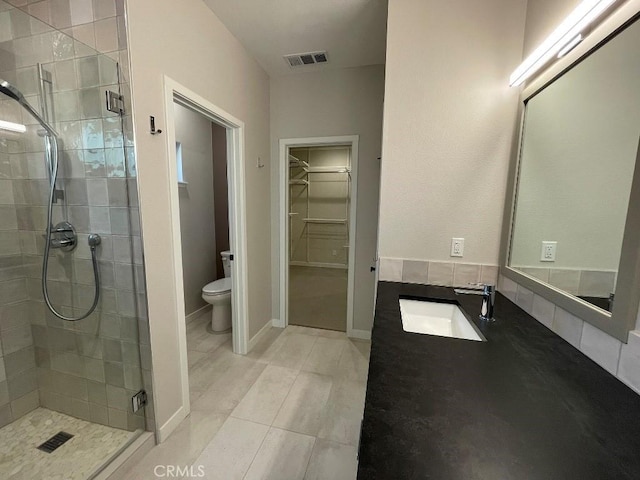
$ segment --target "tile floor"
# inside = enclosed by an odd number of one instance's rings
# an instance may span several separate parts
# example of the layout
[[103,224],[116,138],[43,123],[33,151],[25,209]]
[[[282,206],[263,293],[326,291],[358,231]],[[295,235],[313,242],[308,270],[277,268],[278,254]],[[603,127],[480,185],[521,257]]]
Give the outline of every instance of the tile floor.
[[346,332],[347,296],[347,288],[348,269],[343,269],[301,266],[291,266],[289,280],[289,324]]
[[[0,429],[0,479],[25,480],[84,480],[109,461],[109,459],[136,437],[140,432],[131,432],[89,422],[60,413],[43,408],[37,408],[14,422]],[[61,430],[75,436],[51,453],[46,453],[36,448]]]
[[297,479],[340,480],[355,479],[357,464],[357,447],[364,404],[370,343],[348,339],[344,333],[289,325],[285,330],[272,328],[247,357],[232,354],[230,334],[216,335],[206,332],[209,313],[187,325],[191,399],[191,413],[164,443],[153,448],[124,478],[128,480],[155,479],[154,468],[158,465],[176,465],[183,468],[192,466],[193,475],[203,471],[206,480],[257,479],[293,480]]

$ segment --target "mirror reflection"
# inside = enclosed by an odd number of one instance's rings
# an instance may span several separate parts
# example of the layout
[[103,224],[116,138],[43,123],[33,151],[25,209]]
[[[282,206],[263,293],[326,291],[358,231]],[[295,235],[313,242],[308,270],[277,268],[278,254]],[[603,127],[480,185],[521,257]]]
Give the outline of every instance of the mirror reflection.
[[583,299],[605,310],[611,311],[640,132],[640,57],[636,48],[640,43],[640,23],[636,22],[529,100],[526,106],[509,266],[552,286]]

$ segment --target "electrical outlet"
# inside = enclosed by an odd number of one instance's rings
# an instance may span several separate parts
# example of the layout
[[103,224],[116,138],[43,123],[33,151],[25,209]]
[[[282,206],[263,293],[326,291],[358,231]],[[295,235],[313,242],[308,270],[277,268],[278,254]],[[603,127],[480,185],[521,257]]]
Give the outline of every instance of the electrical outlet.
[[557,241],[542,241],[541,258],[541,262],[555,262],[556,258]]
[[453,257],[463,257],[464,249],[464,238],[452,238],[451,245],[451,251],[450,256]]

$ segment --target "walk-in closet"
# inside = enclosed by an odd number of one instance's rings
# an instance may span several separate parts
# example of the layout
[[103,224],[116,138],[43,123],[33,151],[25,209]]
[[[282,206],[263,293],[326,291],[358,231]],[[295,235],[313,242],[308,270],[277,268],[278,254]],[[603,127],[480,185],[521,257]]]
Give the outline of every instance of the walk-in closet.
[[351,185],[351,146],[319,146],[289,149],[289,324],[319,328],[346,331],[348,262],[349,256],[349,220]]

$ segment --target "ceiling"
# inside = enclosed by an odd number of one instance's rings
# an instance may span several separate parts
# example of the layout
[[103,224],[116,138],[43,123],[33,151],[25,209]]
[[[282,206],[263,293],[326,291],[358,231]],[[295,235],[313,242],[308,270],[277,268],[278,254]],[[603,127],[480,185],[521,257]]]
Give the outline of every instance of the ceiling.
[[[301,72],[379,64],[384,64],[386,39],[387,0],[203,0],[207,5],[255,58],[271,77]],[[282,55],[318,51],[327,50],[329,63],[291,68],[284,59]]]

